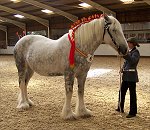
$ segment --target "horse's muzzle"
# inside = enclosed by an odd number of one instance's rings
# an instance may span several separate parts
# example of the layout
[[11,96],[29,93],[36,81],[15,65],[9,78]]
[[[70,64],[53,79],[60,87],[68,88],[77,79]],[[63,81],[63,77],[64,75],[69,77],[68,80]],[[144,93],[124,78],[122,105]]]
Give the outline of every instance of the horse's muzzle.
[[128,52],[128,48],[125,46],[119,46],[118,49],[118,53],[121,55],[126,55]]

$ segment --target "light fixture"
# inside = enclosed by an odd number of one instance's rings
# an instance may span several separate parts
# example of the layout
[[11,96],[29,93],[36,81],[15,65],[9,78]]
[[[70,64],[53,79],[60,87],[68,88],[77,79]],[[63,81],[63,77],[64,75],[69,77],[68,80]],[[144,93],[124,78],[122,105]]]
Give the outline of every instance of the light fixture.
[[79,5],[85,8],[91,8],[92,6],[86,3],[80,3]]
[[17,3],[21,1],[22,0],[9,0],[15,3]]
[[49,14],[53,14],[54,12],[47,9],[43,9],[45,10],[40,10],[43,12]]
[[0,19],[0,22],[4,22],[4,21]]
[[134,2],[134,0],[119,0],[121,1],[125,4],[130,4]]
[[18,14],[14,15],[14,16],[21,19],[25,17],[24,16],[19,14]]

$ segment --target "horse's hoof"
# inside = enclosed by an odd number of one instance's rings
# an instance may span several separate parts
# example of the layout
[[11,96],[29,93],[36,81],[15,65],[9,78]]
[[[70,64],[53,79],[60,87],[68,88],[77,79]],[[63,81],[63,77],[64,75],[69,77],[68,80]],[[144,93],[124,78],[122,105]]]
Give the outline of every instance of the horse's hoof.
[[28,98],[28,103],[30,107],[34,105],[34,102],[29,99]]
[[77,120],[77,117],[74,115],[64,118],[64,120],[71,120],[69,121]]
[[61,117],[65,120],[76,120],[78,118],[76,116],[73,112],[69,114],[65,116],[66,115],[61,114]]
[[88,118],[92,116],[92,112],[90,110],[86,109],[84,110],[85,111],[81,110],[78,112],[76,114],[77,117],[86,118]]
[[25,102],[23,103],[18,104],[17,109],[22,110],[20,111],[25,110],[29,109],[29,104]]

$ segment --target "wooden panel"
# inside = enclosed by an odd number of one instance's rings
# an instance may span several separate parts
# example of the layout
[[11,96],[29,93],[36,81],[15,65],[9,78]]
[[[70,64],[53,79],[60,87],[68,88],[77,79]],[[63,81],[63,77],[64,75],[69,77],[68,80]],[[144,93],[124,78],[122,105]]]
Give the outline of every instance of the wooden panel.
[[[14,46],[19,39],[20,38],[16,35],[17,31],[19,35],[23,36],[23,31],[25,31],[21,29],[17,27],[12,25],[13,26],[9,26],[8,29],[8,45],[10,46]],[[47,33],[47,27],[44,26],[36,22],[31,22],[27,24],[27,30],[26,31],[35,31],[46,30]]]
[[34,31],[47,30],[47,27],[46,27],[41,24],[37,22],[29,22],[25,25],[27,26],[27,31]]
[[23,30],[16,26],[9,26],[8,29],[8,46],[14,46],[19,39],[17,35],[16,36],[17,31],[19,35],[22,35]]
[[0,30],[0,49],[6,49],[7,48],[6,39],[6,33],[5,32]]
[[150,9],[146,9],[144,10],[139,10],[133,11],[129,11],[117,13],[117,18],[121,23],[125,23],[138,22],[149,22],[150,20],[150,14],[149,16],[150,12]]
[[71,24],[72,22],[73,24],[73,22],[64,17],[60,16],[62,17],[52,17],[50,20],[50,28],[53,29],[63,29],[64,28],[69,29]]

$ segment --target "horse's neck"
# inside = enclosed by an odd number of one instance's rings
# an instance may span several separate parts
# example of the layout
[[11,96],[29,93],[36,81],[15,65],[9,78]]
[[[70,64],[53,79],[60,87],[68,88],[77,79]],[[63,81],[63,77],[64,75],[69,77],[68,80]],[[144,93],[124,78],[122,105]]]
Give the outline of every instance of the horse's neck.
[[102,42],[103,41],[104,25],[104,21],[101,17],[101,19],[96,19],[92,21],[91,22],[84,25],[79,28],[78,29],[76,33],[75,34],[76,42],[77,40],[76,46],[81,50],[87,52],[85,53],[93,54],[94,52]]

